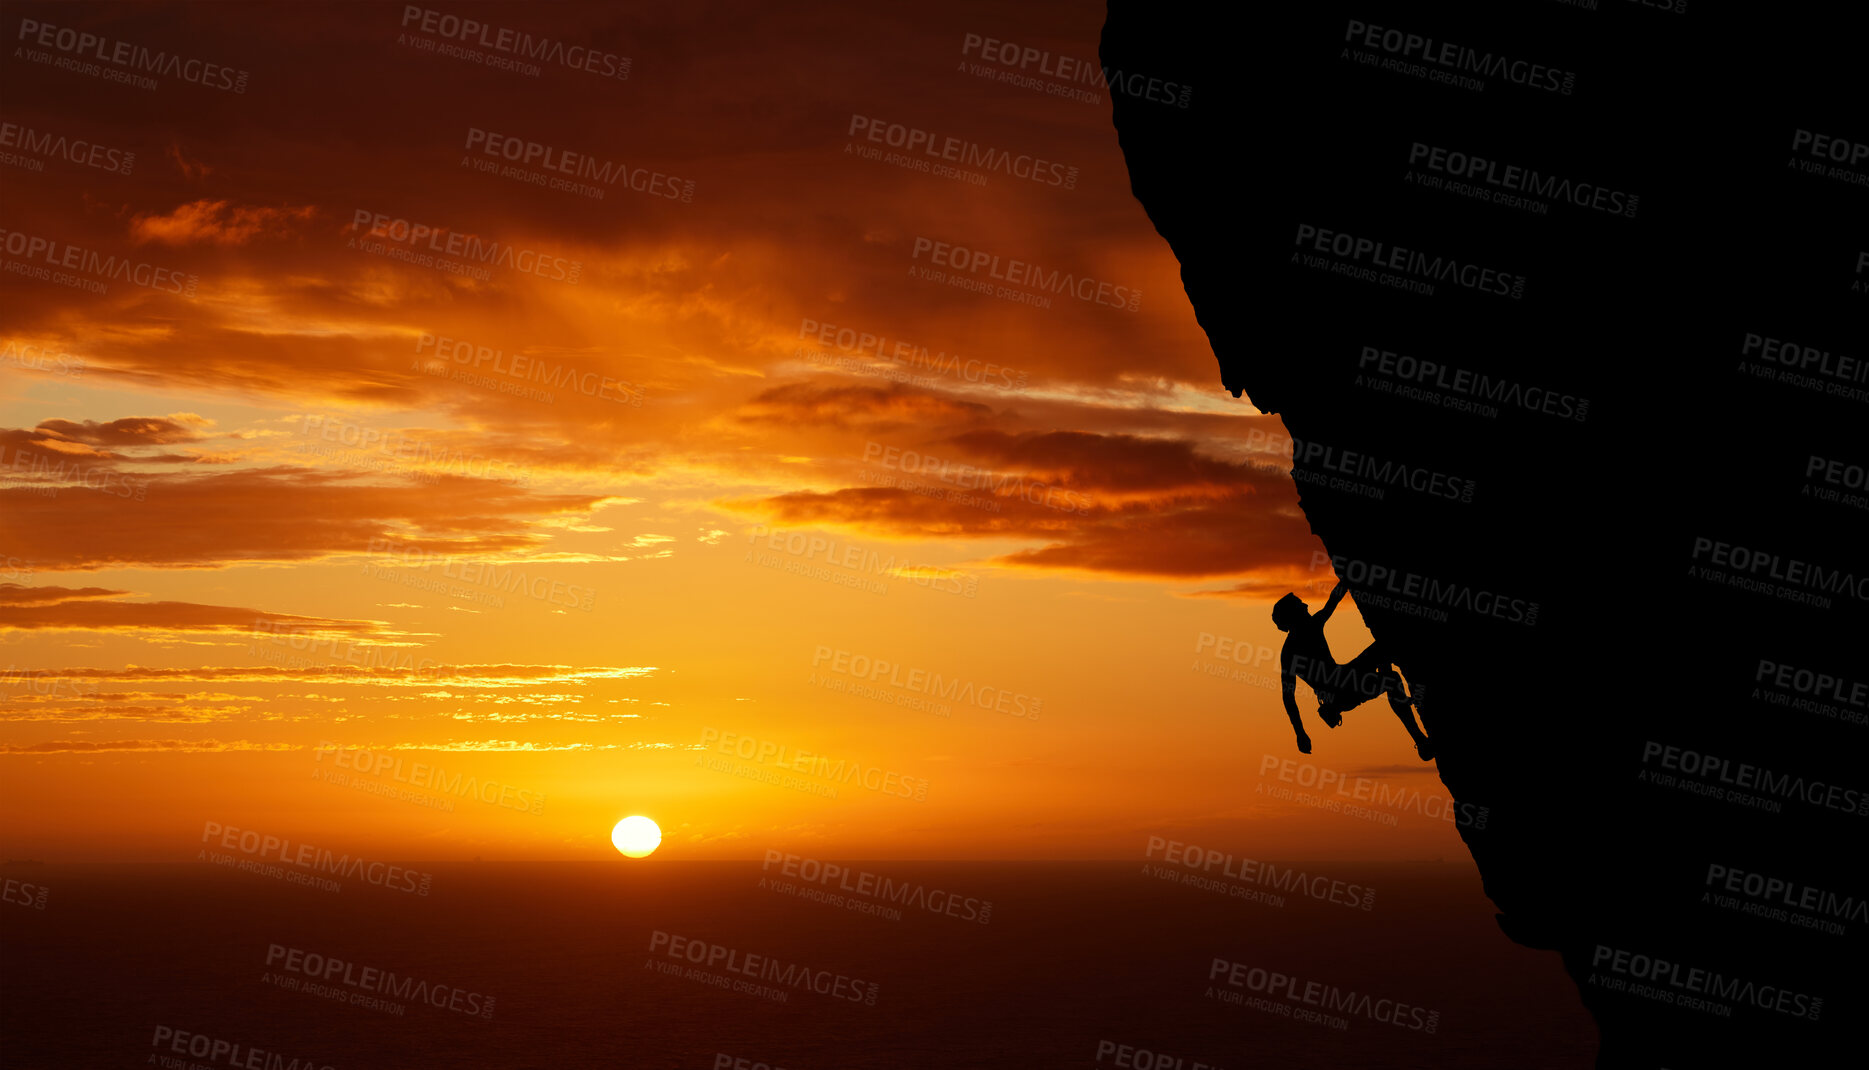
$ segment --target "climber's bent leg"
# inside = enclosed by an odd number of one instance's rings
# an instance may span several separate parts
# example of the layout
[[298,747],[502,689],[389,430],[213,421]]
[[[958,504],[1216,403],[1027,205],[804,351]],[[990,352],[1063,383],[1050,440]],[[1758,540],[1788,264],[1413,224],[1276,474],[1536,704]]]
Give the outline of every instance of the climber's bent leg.
[[1392,709],[1410,735],[1422,760],[1431,760],[1434,754],[1432,743],[1417,722],[1414,700],[1407,693],[1399,674],[1391,668],[1385,668],[1383,675],[1383,685]]

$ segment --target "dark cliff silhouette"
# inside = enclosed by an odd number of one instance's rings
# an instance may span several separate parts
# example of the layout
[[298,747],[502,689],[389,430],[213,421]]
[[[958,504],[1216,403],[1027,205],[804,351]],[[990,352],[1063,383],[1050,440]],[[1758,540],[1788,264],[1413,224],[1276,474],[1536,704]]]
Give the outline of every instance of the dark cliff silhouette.
[[[1859,476],[1869,457],[1869,320],[1869,185],[1854,146],[1869,141],[1848,28],[1815,15],[1646,4],[1318,4],[1250,8],[1112,0],[1100,50],[1113,79],[1113,116],[1136,196],[1174,252],[1227,389],[1282,417],[1296,443],[1293,471],[1308,521],[1330,552],[1319,580],[1346,579],[1378,643],[1429,701],[1421,711],[1442,781],[1460,803],[1487,807],[1487,822],[1460,827],[1508,938],[1560,954],[1600,1028],[1602,1067],[1788,1066],[1802,1052],[1861,1052],[1869,775],[1864,687],[1869,687],[1869,520]],[[1509,59],[1465,83],[1461,64],[1484,53]],[[1187,87],[1186,107],[1149,90],[1149,77]]]

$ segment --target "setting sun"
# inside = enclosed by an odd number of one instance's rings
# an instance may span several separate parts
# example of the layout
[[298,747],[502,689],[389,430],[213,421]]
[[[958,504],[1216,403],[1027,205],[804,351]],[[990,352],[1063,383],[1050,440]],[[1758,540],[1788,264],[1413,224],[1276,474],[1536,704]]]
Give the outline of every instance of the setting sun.
[[662,833],[658,825],[648,817],[630,816],[618,822],[613,829],[611,839],[617,850],[627,857],[635,858],[646,857],[657,849],[662,839]]

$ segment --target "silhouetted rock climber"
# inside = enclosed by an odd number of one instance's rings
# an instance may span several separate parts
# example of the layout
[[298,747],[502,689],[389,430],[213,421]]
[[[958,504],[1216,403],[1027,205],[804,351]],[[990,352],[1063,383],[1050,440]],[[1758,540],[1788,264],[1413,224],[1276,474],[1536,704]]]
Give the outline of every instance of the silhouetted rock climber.
[[1342,713],[1386,692],[1390,705],[1410,735],[1422,760],[1432,760],[1433,744],[1417,724],[1414,707],[1416,699],[1409,696],[1400,677],[1377,643],[1373,643],[1349,663],[1338,665],[1330,651],[1322,629],[1347,590],[1341,581],[1333,590],[1321,611],[1314,615],[1296,593],[1288,593],[1275,604],[1271,613],[1276,626],[1289,634],[1281,651],[1282,698],[1301,753],[1311,753],[1311,741],[1303,728],[1295,697],[1296,681],[1301,679],[1312,688],[1319,701],[1318,715],[1332,729],[1342,723]]

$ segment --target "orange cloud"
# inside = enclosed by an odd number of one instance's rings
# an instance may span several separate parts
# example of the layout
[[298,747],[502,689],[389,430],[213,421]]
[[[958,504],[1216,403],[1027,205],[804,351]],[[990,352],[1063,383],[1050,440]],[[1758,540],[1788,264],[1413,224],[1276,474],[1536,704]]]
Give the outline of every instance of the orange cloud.
[[130,602],[116,597],[130,592],[97,588],[31,587],[5,582],[0,585],[0,630],[59,630],[189,632],[223,632],[252,631],[257,625],[271,630],[290,629],[319,634],[357,636],[389,636],[403,634],[387,632],[381,622],[277,614],[245,608],[170,601]]
[[426,687],[445,686],[503,688],[533,687],[542,683],[635,679],[652,675],[656,666],[589,666],[498,664],[452,664],[429,667],[334,665],[299,667],[251,666],[206,666],[187,668],[133,666],[122,669],[77,668],[15,671],[3,679],[30,687],[33,681],[63,679],[140,681],[153,683],[176,682],[313,682],[323,684],[348,683]]
[[131,593],[127,591],[96,587],[75,588],[54,586],[48,587],[32,587],[11,583],[0,584],[0,607],[15,608],[51,606],[85,599],[114,598]]
[[305,746],[285,743],[261,743],[244,740],[224,742],[213,740],[148,739],[100,741],[62,740],[30,744],[0,744],[0,753],[25,754],[136,752],[172,752],[283,751],[309,749]]
[[[212,568],[251,562],[308,561],[336,555],[367,553],[372,541],[392,535],[436,553],[478,553],[521,550],[544,543],[551,533],[539,523],[547,517],[587,513],[607,500],[599,494],[543,494],[492,480],[440,475],[413,494],[409,485],[377,483],[360,474],[280,467],[189,477],[151,477],[146,480],[86,480],[52,498],[26,486],[0,487],[0,509],[9,515],[8,551],[44,570],[92,570],[117,567]],[[133,501],[125,491],[141,486]]]
[[308,223],[317,212],[311,205],[292,208],[274,208],[258,206],[237,206],[228,201],[203,199],[181,205],[169,213],[137,215],[132,221],[131,233],[138,242],[157,242],[170,245],[205,243],[217,245],[243,245],[259,236],[284,237],[294,233],[296,224]]
[[1309,553],[1316,543],[1296,506],[1289,480],[1268,468],[1206,457],[1185,441],[1072,432],[1014,434],[982,429],[937,440],[923,449],[865,447],[866,481],[882,485],[786,493],[759,500],[720,503],[788,525],[827,524],[878,530],[900,537],[1045,538],[1047,545],[998,557],[994,563],[1016,567],[1177,579],[1246,574],[1286,568]]
[[1184,593],[1182,597],[1239,599],[1253,601],[1273,601],[1287,593],[1297,593],[1301,598],[1314,599],[1326,597],[1337,581],[1335,573],[1328,569],[1309,570],[1294,566],[1281,569],[1264,570],[1250,578],[1223,588],[1198,590]]
[[880,432],[938,421],[951,421],[982,418],[990,414],[989,406],[895,385],[884,387],[799,383],[768,389],[738,408],[736,415],[741,422],[785,426],[826,426],[840,429],[863,428]]
[[181,705],[164,706],[95,704],[91,705],[16,709],[0,708],[0,721],[73,723],[104,720],[132,720],[150,722],[188,723],[208,723],[228,721],[252,708],[244,705],[212,707]]
[[124,418],[102,423],[90,420],[80,422],[56,418],[41,421],[36,430],[49,437],[101,446],[152,445],[199,441],[203,437],[198,429],[209,425],[210,421],[192,413],[177,413],[167,417],[138,417]]

